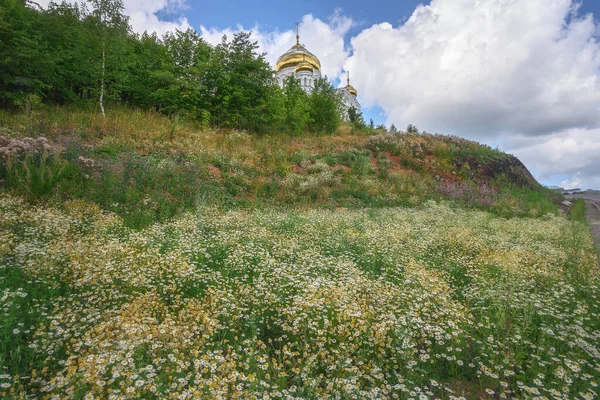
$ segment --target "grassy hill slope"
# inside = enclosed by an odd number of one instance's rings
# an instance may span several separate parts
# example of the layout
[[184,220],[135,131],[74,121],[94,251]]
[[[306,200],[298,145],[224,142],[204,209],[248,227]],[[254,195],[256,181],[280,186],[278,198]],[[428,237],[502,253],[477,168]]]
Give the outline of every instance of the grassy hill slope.
[[106,121],[89,112],[51,110],[32,116],[0,114],[0,168],[0,398],[145,399],[155,398],[398,399],[596,398],[600,393],[600,275],[593,240],[578,211],[571,220],[558,213],[555,202],[516,158],[470,141],[440,135],[353,131],[344,125],[335,136],[257,137],[238,132],[215,132],[134,110],[112,110]]
[[[51,199],[59,201],[76,198],[90,200],[124,217],[128,226],[141,227],[173,216],[202,204],[215,204],[226,207],[259,207],[267,205],[290,205],[306,207],[416,206],[428,200],[451,200],[456,203],[493,211],[503,216],[538,215],[556,211],[556,206],[519,160],[512,156],[468,140],[442,135],[374,132],[353,132],[349,126],[342,126],[337,136],[252,136],[239,132],[215,132],[148,113],[127,109],[112,110],[106,120],[91,112],[68,110],[48,110],[31,116],[2,114],[3,129],[0,147],[15,150],[0,167],[4,186],[24,195],[30,200]],[[21,140],[27,136],[38,137],[43,135],[48,142]]]

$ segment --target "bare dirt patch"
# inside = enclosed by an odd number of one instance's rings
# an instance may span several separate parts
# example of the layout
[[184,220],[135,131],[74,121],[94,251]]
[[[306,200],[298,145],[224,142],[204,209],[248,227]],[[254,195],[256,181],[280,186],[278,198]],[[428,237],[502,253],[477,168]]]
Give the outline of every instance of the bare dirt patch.
[[219,178],[221,177],[221,169],[218,167],[212,164],[209,164],[208,167],[209,170],[214,177]]

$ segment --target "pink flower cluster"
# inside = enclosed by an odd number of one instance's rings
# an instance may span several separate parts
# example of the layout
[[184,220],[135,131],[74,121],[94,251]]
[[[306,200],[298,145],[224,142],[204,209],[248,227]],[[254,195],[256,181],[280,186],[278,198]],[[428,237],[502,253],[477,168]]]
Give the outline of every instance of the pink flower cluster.
[[13,157],[24,158],[27,154],[36,155],[41,154],[45,151],[50,151],[52,148],[45,137],[33,138],[28,137],[24,138],[11,138],[0,135],[0,159],[5,159],[9,157]]
[[92,168],[99,165],[94,159],[86,158],[82,156],[81,155],[78,159],[78,160],[83,166],[88,168]]
[[492,206],[499,198],[500,193],[497,188],[490,187],[482,183],[477,186],[472,186],[464,183],[450,182],[445,181],[440,183],[439,190],[441,193],[455,200],[462,200],[472,204],[476,204],[482,206]]

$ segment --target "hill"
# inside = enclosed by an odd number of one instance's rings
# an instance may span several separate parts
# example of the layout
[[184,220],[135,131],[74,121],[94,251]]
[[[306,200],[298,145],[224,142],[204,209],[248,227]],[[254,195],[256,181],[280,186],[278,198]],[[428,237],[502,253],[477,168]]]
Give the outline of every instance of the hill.
[[[456,137],[423,133],[389,133],[383,130],[356,130],[345,123],[336,135],[258,136],[236,131],[213,131],[148,112],[118,108],[111,112],[106,120],[93,113],[68,109],[49,110],[28,117],[24,114],[2,114],[4,127],[0,145],[13,161],[0,166],[5,186],[33,200],[87,199],[123,216],[127,225],[141,227],[194,208],[200,203],[220,205],[226,207],[259,207],[269,205],[336,208],[396,206],[416,206],[428,200],[446,200],[491,211],[503,216],[540,215],[557,210],[548,192],[539,185],[520,161],[513,156],[477,143]],[[27,136],[42,137],[46,139],[23,139]]]
[[471,141],[440,135],[362,130],[344,124],[334,136],[257,136],[237,131],[212,131],[147,112],[122,108],[110,110],[106,120],[93,113],[68,109],[47,109],[34,115],[1,113],[0,144],[0,398],[358,398],[551,398],[597,397],[600,371],[600,276],[594,244],[587,225],[558,213],[556,204],[516,158]]

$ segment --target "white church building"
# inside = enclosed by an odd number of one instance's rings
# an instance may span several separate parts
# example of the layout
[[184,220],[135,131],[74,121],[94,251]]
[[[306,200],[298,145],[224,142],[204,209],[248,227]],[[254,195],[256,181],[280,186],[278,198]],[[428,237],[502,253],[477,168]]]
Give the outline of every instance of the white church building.
[[[285,80],[290,76],[295,77],[303,90],[309,93],[314,87],[315,80],[321,78],[321,64],[317,56],[310,52],[305,46],[300,44],[299,32],[297,30],[296,40],[296,44],[280,57],[275,64],[276,79],[279,86],[283,88]],[[347,75],[347,86],[336,89],[340,94],[343,104],[343,115],[344,119],[348,120],[348,110],[353,106],[358,112],[362,111],[357,99],[357,90],[350,85],[349,73]]]

